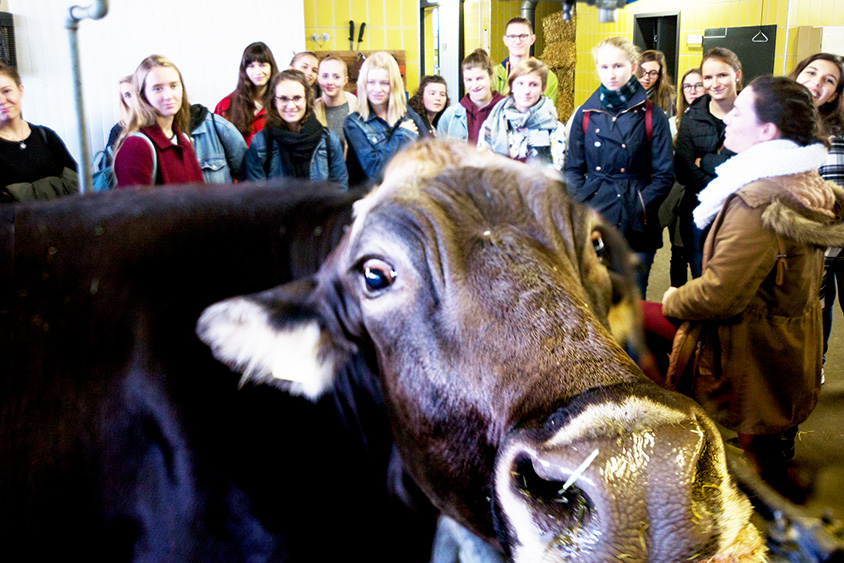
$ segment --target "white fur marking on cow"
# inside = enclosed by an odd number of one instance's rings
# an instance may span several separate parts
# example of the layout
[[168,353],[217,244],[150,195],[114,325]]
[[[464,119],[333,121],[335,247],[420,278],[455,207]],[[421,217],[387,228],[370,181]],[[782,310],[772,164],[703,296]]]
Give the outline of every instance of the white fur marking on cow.
[[315,321],[304,322],[283,330],[276,330],[271,323],[267,311],[259,305],[245,298],[235,298],[210,306],[199,319],[197,334],[211,349],[214,357],[244,374],[243,381],[253,381],[257,383],[283,383],[282,387],[292,394],[302,395],[311,400],[317,400],[331,385],[334,372],[334,364],[332,354],[320,355],[321,332]]

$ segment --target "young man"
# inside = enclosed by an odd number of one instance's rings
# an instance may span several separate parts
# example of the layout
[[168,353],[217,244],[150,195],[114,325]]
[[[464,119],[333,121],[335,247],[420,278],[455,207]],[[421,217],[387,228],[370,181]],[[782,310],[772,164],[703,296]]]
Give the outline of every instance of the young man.
[[[536,40],[531,24],[526,18],[514,17],[507,24],[503,40],[508,49],[509,56],[494,68],[494,72],[492,84],[492,89],[506,95],[508,91],[508,83],[510,70],[523,60],[530,59],[530,48]],[[558,80],[555,74],[549,71],[546,88],[544,94],[556,104],[558,89]]]

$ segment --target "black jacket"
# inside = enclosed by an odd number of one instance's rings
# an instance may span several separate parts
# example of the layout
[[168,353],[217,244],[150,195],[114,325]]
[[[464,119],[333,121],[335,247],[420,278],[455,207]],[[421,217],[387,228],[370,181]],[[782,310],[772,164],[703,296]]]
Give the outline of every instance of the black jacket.
[[[723,148],[725,124],[709,112],[710,95],[705,94],[694,101],[683,116],[675,142],[674,161],[674,170],[677,181],[686,188],[680,210],[689,213],[698,205],[697,195],[716,176],[715,168],[736,154]],[[700,168],[695,165],[696,158],[701,158]]]

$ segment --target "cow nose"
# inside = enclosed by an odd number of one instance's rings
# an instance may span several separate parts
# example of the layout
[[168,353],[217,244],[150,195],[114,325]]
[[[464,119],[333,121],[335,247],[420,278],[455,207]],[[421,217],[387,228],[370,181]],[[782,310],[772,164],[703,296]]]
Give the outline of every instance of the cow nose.
[[721,439],[713,434],[714,427],[689,415],[682,420],[667,420],[660,424],[628,431],[619,424],[598,426],[593,430],[564,429],[549,439],[537,442],[527,434],[510,443],[496,471],[496,488],[499,517],[508,523],[507,529],[512,536],[502,541],[509,546],[513,561],[563,561],[600,562],[612,560],[647,561],[703,561],[715,555],[733,539],[724,537],[724,497],[735,495],[742,507],[730,534],[738,534],[745,526],[750,503],[746,507],[727,476]]

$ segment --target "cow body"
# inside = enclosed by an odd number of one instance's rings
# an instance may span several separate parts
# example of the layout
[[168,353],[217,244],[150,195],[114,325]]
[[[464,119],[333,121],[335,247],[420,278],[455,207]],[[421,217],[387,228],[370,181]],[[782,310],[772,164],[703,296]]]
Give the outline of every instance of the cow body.
[[282,186],[167,187],[60,199],[50,203],[0,208],[3,283],[0,307],[0,534],[4,561],[51,561],[74,557],[88,561],[291,561],[340,560],[352,553],[368,552],[374,561],[427,561],[436,513],[424,503],[412,511],[387,488],[393,446],[379,387],[371,384],[371,360],[360,355],[346,366],[338,386],[315,403],[265,387],[239,387],[237,377],[213,358],[194,334],[196,319],[207,305],[232,294],[251,292],[313,273],[348,225],[354,194],[337,194],[314,186],[289,184]]
[[[630,272],[613,272],[606,264],[628,252],[594,213],[569,201],[562,186],[523,166],[458,145],[419,143],[392,162],[380,187],[356,205],[355,223],[312,280],[222,302],[205,311],[197,332],[219,358],[244,373],[246,381],[267,382],[314,399],[331,386],[333,372],[359,353],[374,356],[395,441],[405,468],[437,508],[517,561],[761,561],[763,549],[757,531],[749,524],[750,506],[727,475],[723,445],[714,425],[694,402],[662,390],[646,379],[612,335],[637,334],[629,325],[634,286]],[[595,251],[608,242],[609,259]]]

